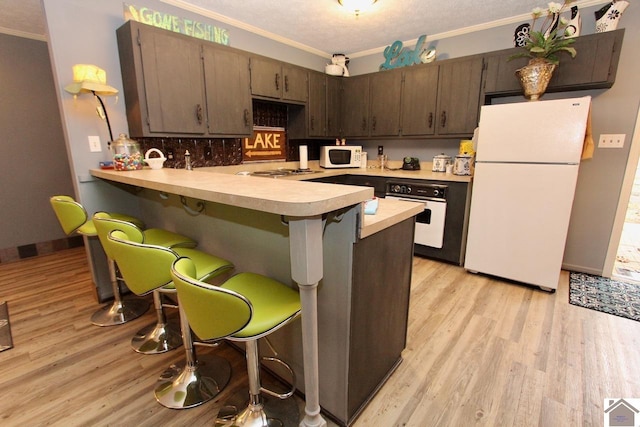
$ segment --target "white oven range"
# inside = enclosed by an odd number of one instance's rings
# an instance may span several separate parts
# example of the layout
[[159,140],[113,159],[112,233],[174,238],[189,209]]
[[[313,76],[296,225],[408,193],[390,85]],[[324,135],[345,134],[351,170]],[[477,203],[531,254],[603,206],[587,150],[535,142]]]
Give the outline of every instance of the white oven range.
[[389,199],[404,200],[424,203],[424,210],[416,216],[415,244],[436,248],[443,248],[445,223],[447,204],[446,198],[447,186],[439,184],[419,183],[411,183],[399,181],[387,181],[385,198]]

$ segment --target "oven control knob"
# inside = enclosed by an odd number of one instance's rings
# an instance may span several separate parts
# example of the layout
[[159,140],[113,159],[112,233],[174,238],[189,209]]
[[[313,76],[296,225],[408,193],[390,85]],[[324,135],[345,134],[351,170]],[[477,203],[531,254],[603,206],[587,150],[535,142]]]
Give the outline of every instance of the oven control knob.
[[433,190],[433,194],[435,197],[439,197],[440,195],[440,191],[439,189],[435,189]]
[[392,192],[395,193],[400,193],[401,189],[400,190],[400,185],[394,185],[392,189]]
[[406,194],[411,194],[412,190],[410,186],[407,186],[406,189]]

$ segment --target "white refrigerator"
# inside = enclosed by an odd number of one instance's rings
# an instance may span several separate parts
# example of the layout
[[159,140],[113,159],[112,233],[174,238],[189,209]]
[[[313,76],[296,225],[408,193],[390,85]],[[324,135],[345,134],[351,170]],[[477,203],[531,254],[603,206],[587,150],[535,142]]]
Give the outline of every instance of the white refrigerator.
[[473,182],[465,260],[465,269],[532,285],[551,291],[557,288],[561,268],[589,112],[591,97],[482,106],[476,150],[476,162]]

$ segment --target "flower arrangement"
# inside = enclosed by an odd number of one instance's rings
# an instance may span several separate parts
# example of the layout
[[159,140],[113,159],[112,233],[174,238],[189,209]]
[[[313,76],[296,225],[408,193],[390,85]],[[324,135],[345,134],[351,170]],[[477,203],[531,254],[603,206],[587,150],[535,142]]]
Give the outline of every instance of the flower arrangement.
[[[545,60],[550,63],[557,65],[559,64],[559,60],[556,54],[560,52],[567,52],[572,58],[576,56],[576,49],[570,46],[576,40],[573,37],[574,32],[569,29],[569,21],[560,15],[568,8],[566,7],[578,0],[565,0],[562,4],[554,2],[548,3],[548,8],[544,9],[537,7],[532,10],[533,21],[530,26],[528,35],[522,48],[525,51],[511,56],[509,60],[521,57],[540,58]],[[536,24],[540,21],[540,27],[536,31]]]

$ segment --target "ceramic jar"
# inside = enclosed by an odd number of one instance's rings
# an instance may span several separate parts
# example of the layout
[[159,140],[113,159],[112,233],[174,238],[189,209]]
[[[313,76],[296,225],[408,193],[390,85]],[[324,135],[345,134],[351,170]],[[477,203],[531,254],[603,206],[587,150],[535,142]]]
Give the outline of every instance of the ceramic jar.
[[473,156],[465,153],[456,156],[454,161],[453,172],[454,175],[468,175],[468,176],[472,175],[473,161]]
[[445,155],[443,152],[442,154],[434,156],[433,161],[432,171],[435,172],[446,172],[446,167],[452,163],[452,159],[451,156]]

